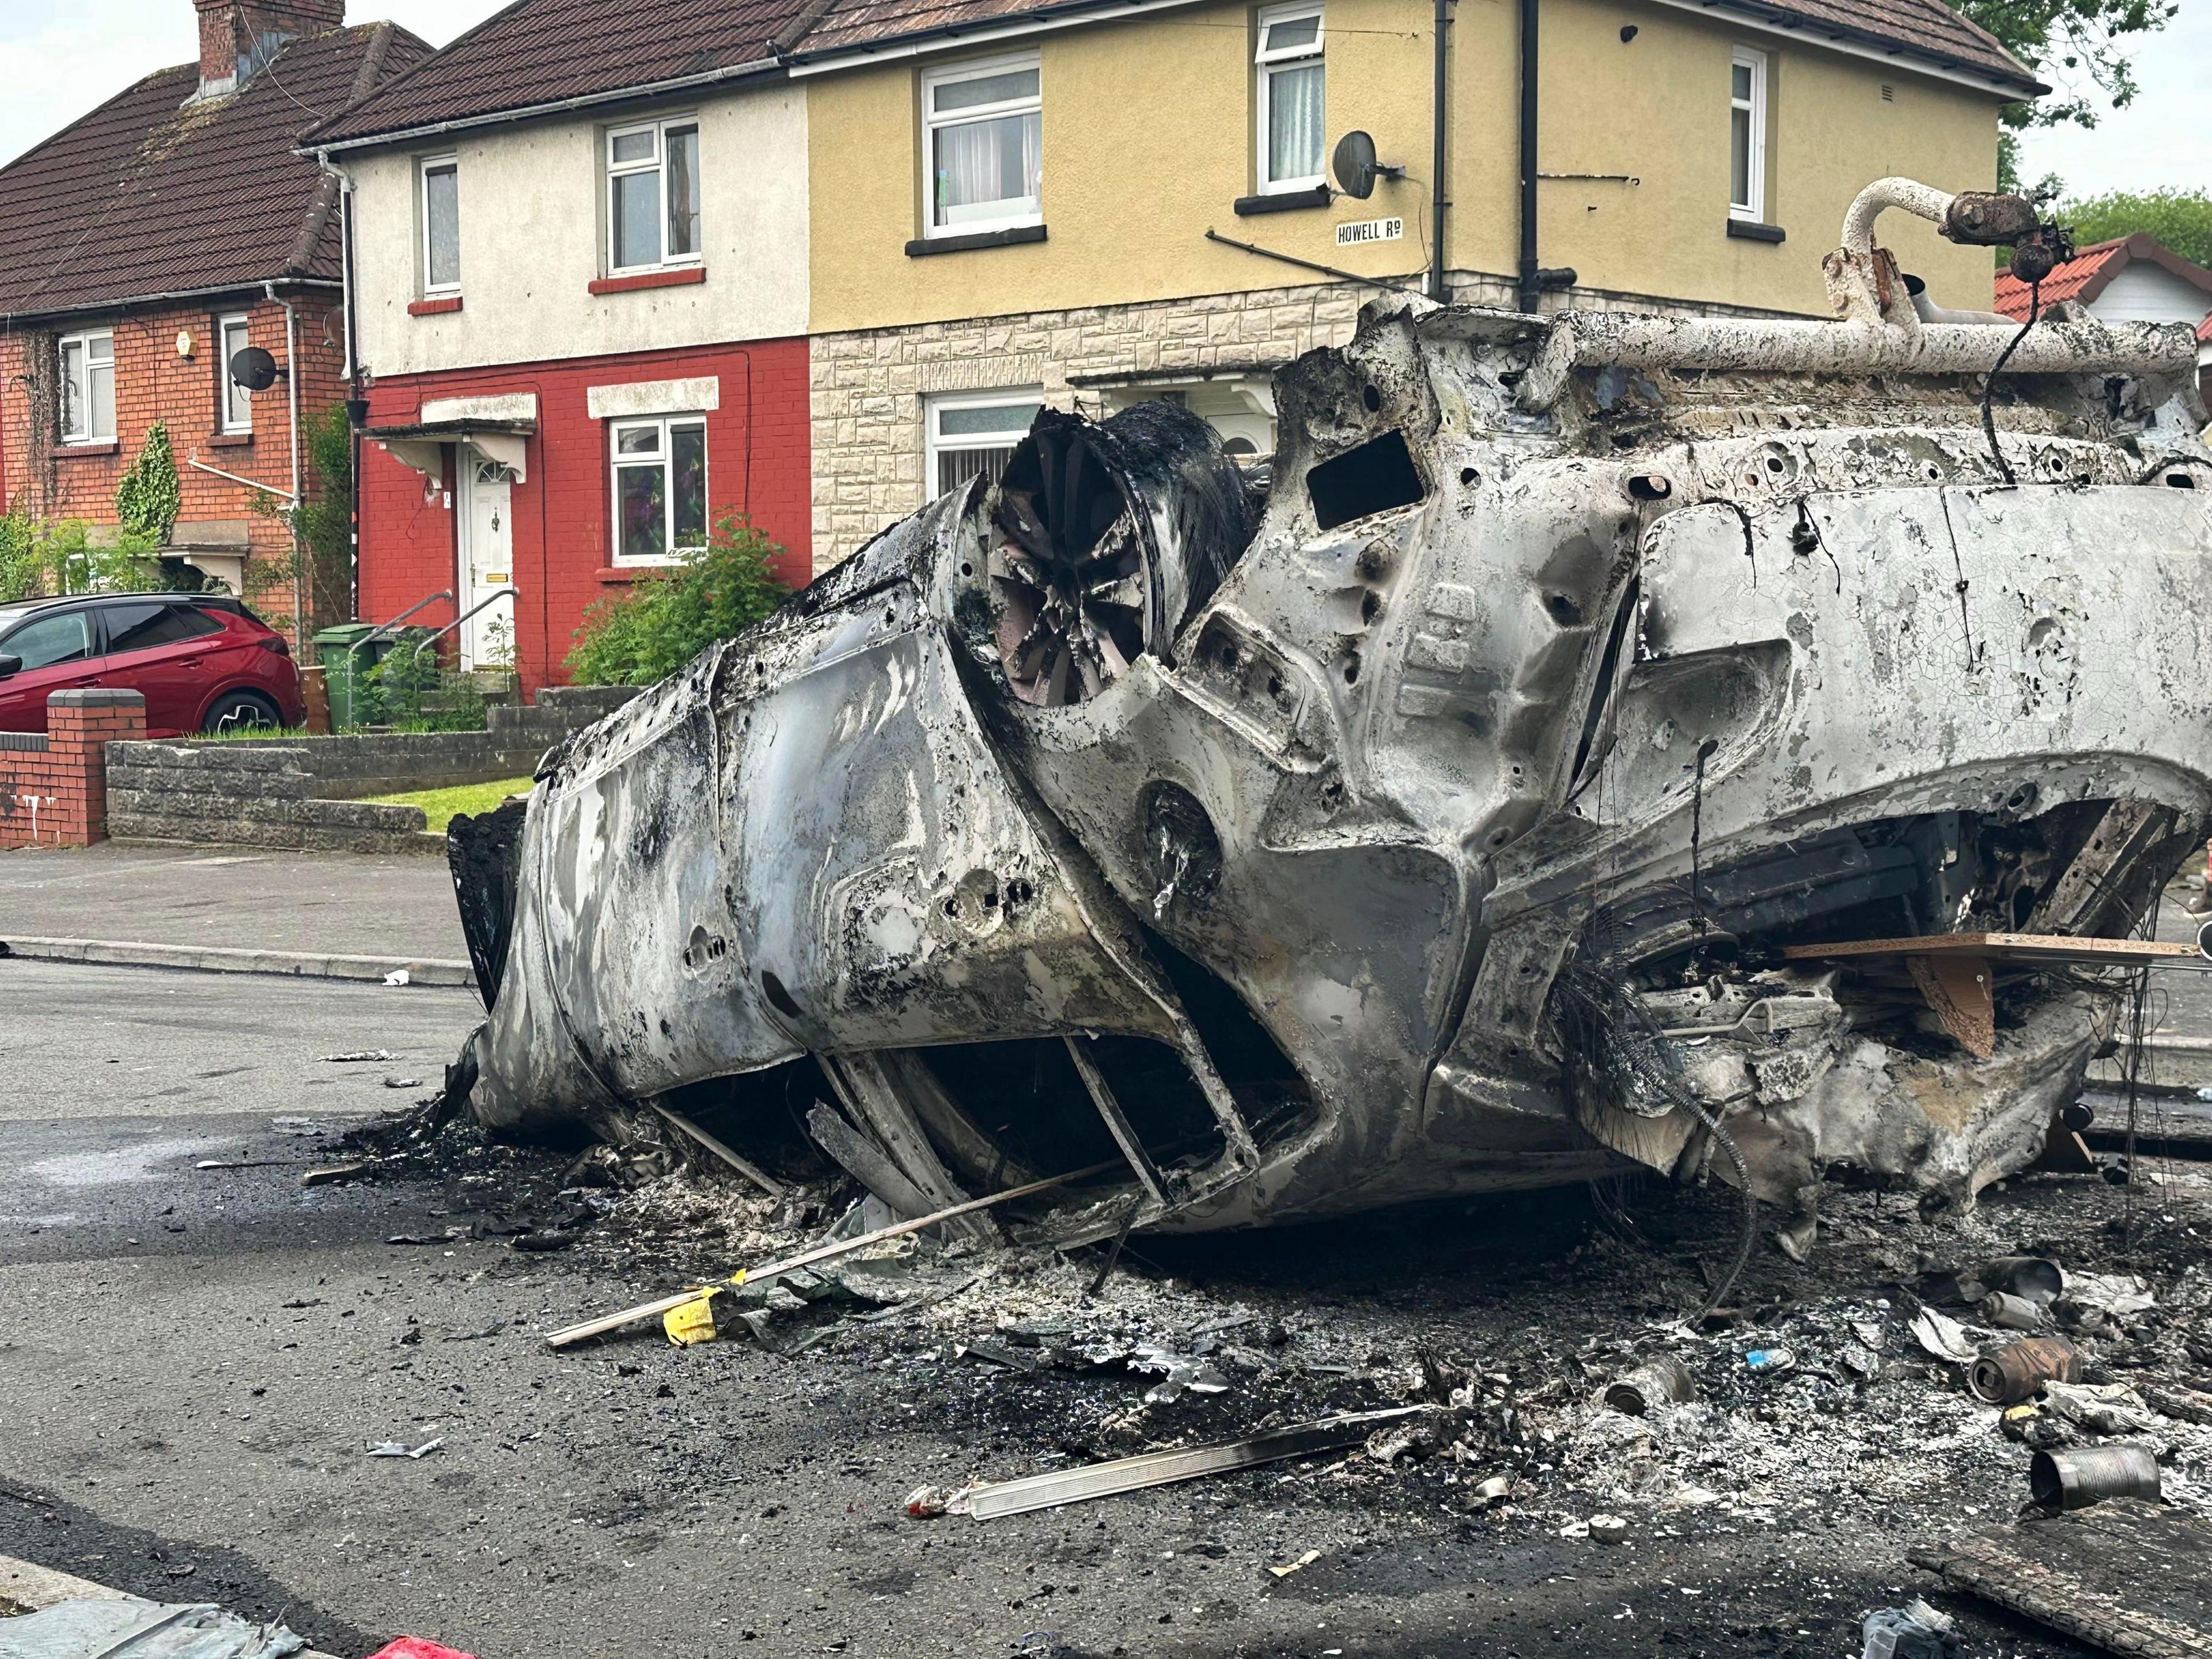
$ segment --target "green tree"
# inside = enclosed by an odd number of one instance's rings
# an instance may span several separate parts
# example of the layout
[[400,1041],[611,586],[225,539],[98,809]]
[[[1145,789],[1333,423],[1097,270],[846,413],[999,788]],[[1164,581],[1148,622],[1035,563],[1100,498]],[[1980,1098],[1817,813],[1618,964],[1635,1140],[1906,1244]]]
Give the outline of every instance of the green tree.
[[2018,133],[2030,127],[2069,125],[2094,127],[2105,104],[2116,110],[2131,103],[2137,90],[2132,70],[2132,57],[2149,36],[2179,13],[2178,0],[1958,0],[1958,9],[1991,34],[2057,91],[2042,100],[2009,104],[2002,108],[1998,188],[2018,190]]
[[647,685],[665,678],[716,641],[735,636],[773,611],[791,591],[769,568],[781,549],[739,514],[726,509],[718,514],[707,546],[687,552],[666,572],[641,573],[626,595],[600,601],[586,611],[566,662],[577,684]]
[[142,532],[119,528],[112,535],[97,535],[81,520],[38,520],[18,511],[0,518],[0,603],[88,592],[158,591],[199,586],[199,574],[160,559],[160,541]]
[[180,486],[169,435],[162,422],[151,424],[141,451],[120,482],[114,500],[118,522],[126,533],[148,538],[156,546],[167,543],[181,507]]
[[2118,239],[2139,233],[2148,234],[2181,257],[2203,267],[2212,268],[2212,193],[2204,190],[2184,191],[2170,187],[2148,192],[2113,192],[2062,204],[2057,213],[2059,222],[2073,228],[2079,246]]

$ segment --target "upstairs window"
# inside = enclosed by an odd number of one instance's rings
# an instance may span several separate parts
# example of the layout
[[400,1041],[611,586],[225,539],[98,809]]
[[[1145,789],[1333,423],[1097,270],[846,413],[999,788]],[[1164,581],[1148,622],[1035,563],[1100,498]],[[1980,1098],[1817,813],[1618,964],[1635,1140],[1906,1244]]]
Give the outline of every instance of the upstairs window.
[[1764,52],[1738,46],[1733,52],[1731,68],[1731,187],[1729,215],[1733,218],[1760,222],[1765,216],[1765,199],[1767,58]]
[[924,76],[922,87],[927,161],[931,178],[928,236],[957,235],[1041,223],[1041,64],[1035,56],[967,64]]
[[420,172],[421,191],[422,245],[423,249],[422,291],[426,296],[458,292],[461,285],[459,239],[458,164],[455,157],[447,156],[424,161]]
[[60,417],[64,443],[108,442],[115,439],[115,387],[112,334],[106,330],[67,336],[59,342]]
[[611,428],[612,491],[616,523],[614,562],[618,565],[665,562],[679,553],[705,547],[708,532],[706,428],[703,415],[683,415],[613,422]]
[[608,242],[611,270],[618,272],[697,262],[702,254],[698,127],[695,118],[687,118],[609,130],[606,137],[608,188]]
[[218,343],[219,428],[225,434],[251,433],[252,428],[251,392],[232,377],[231,366],[238,354],[247,349],[251,343],[248,318],[241,313],[217,319],[216,335]]
[[979,476],[994,483],[1003,477],[1009,459],[1042,406],[1040,389],[1030,389],[932,398],[927,408],[927,447],[933,495],[941,495],[963,486]]
[[1272,7],[1259,13],[1255,60],[1258,77],[1257,131],[1259,187],[1262,193],[1310,189],[1323,183],[1325,81],[1322,7],[1311,5]]

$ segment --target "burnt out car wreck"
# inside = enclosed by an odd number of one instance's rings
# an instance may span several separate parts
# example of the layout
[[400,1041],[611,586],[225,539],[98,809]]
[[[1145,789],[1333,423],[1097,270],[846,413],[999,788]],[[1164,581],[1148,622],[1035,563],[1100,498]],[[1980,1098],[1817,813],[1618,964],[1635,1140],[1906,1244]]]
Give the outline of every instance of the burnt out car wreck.
[[1913,956],[1914,942],[1961,935],[2125,936],[2212,819],[2212,479],[2188,330],[2106,325],[2057,307],[2030,326],[1934,311],[1872,239],[1885,206],[1923,214],[1962,240],[2033,242],[2021,204],[1883,180],[1861,197],[1826,266],[1833,322],[1509,314],[1392,297],[1369,307],[1354,339],[1280,371],[1279,452],[1257,484],[1182,410],[1146,404],[1103,422],[1042,414],[996,486],[979,479],[891,528],[772,615],[549,756],[527,805],[454,827],[454,868],[489,1015],[470,1052],[476,1116],[510,1133],[612,1120],[635,1103],[714,1103],[720,1134],[811,1109],[819,1144],[902,1214],[1109,1159],[1115,1167],[1036,1201],[1017,1233],[1068,1243],[1135,1227],[1225,1228],[1644,1170],[1724,1178],[1808,1223],[1823,1175],[1840,1166],[1957,1202],[2031,1162],[2113,1024],[2124,983],[2094,962],[1978,958],[1966,988]]

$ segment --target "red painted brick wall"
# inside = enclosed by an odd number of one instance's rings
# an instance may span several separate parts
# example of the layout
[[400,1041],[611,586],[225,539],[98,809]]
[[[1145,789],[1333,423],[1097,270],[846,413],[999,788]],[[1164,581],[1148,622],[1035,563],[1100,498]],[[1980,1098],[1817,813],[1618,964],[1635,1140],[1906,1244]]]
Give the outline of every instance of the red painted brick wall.
[[[194,304],[33,328],[17,324],[0,334],[0,511],[19,503],[33,517],[113,526],[115,491],[156,419],[167,424],[178,464],[184,521],[246,520],[251,525],[249,558],[289,558],[291,538],[285,521],[256,507],[262,492],[191,466],[189,458],[289,492],[292,464],[286,380],[252,396],[252,432],[243,440],[219,433],[217,315],[246,313],[251,340],[286,367],[285,319],[282,306],[258,295],[226,303]],[[72,447],[40,442],[39,423],[51,418],[54,341],[62,335],[100,326],[112,330],[116,362],[116,441]],[[298,311],[300,408],[302,423],[343,399],[343,323],[335,295],[309,289],[290,297]],[[289,635],[294,599],[288,583],[252,595],[266,621]],[[181,330],[191,335],[191,356],[179,356],[175,339]],[[317,492],[303,446],[301,466],[309,495]]]
[[[48,701],[47,731],[42,747],[0,747],[0,851],[31,846],[84,846],[106,839],[106,753],[109,742],[143,740],[147,732],[143,697],[137,692],[94,690],[57,692]],[[15,741],[18,734],[0,734],[0,740]]]
[[[526,692],[567,679],[563,662],[586,608],[605,596],[623,592],[634,572],[611,568],[611,477],[605,422],[590,418],[586,392],[592,386],[708,375],[720,377],[720,409],[707,413],[710,509],[739,511],[784,550],[776,568],[796,586],[810,580],[811,524],[808,349],[803,337],[379,379],[370,392],[370,424],[406,424],[428,398],[536,392],[539,431],[527,441],[527,477],[513,492],[513,542],[519,669]],[[459,589],[453,449],[446,447],[446,476],[437,494],[426,501],[424,476],[396,462],[371,440],[362,446],[359,608],[362,620],[386,621],[432,592]],[[420,614],[437,624],[453,619],[453,607],[442,603]]]

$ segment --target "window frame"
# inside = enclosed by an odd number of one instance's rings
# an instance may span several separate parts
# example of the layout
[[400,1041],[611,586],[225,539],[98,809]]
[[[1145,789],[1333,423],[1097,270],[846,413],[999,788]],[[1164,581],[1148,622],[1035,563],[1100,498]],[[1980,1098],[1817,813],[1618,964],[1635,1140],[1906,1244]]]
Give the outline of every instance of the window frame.
[[[56,341],[56,366],[58,380],[57,422],[63,446],[116,442],[116,371],[112,327],[82,330],[62,337]],[[71,430],[67,356],[73,346],[83,350],[85,367],[85,428]],[[96,429],[92,409],[98,402],[92,391],[94,368],[103,367],[107,369],[109,380],[108,429],[103,433]],[[91,349],[95,342],[105,342],[106,355],[104,360],[95,360]]]
[[[615,417],[605,422],[609,487],[609,566],[633,568],[665,567],[678,562],[684,553],[705,547],[713,534],[714,513],[711,504],[711,446],[708,435],[708,422],[706,411],[684,411],[653,416]],[[664,551],[656,556],[627,554],[622,550],[621,473],[625,467],[634,468],[655,462],[663,472]],[[674,428],[696,424],[700,428],[702,476],[701,496],[702,524],[700,542],[691,546],[679,544],[676,532],[673,439]],[[619,445],[622,433],[647,428],[658,431],[658,448],[652,457],[635,453],[625,459]]]
[[[703,263],[704,192],[701,120],[696,112],[608,125],[603,129],[600,155],[605,184],[605,233],[607,275],[618,276],[696,266]],[[700,202],[700,246],[688,253],[672,255],[667,251],[668,211],[667,137],[672,130],[687,130],[692,133]],[[617,198],[618,180],[648,173],[656,176],[656,243],[659,255],[653,261],[625,264],[618,263],[619,240]],[[648,132],[653,139],[653,155],[647,161],[617,161],[614,154],[617,140]]]
[[[962,62],[922,71],[920,85],[921,154],[922,170],[922,234],[925,240],[974,235],[1044,224],[1042,187],[1042,52],[1032,51]],[[1022,213],[943,224],[937,222],[935,142],[940,130],[1034,112],[1038,118],[1039,163],[1035,209]],[[934,113],[934,94],[941,87],[1020,70],[1035,70],[1038,88],[1033,95],[966,108],[940,119]]]
[[[200,608],[168,595],[157,593],[136,596],[125,602],[94,607],[96,642],[95,655],[101,657],[162,649],[169,646],[185,644],[227,631],[223,624]],[[133,644],[126,642],[119,620],[132,610],[143,605],[164,616],[173,613],[195,617],[207,623],[181,638],[157,641],[151,644]]]
[[[1757,48],[1738,46],[1732,49],[1730,62],[1728,167],[1730,173],[1729,216],[1733,220],[1757,223],[1765,222],[1766,208],[1765,193],[1766,141],[1769,54]],[[1746,175],[1747,202],[1734,200],[1734,118],[1738,110],[1747,113],[1747,148]],[[1750,70],[1751,91],[1748,99],[1740,100],[1734,94],[1735,70],[1741,66]]]
[[[422,297],[446,297],[462,292],[460,248],[460,214],[459,198],[459,161],[457,154],[450,152],[421,158],[416,164],[416,197],[421,230],[420,290]],[[454,185],[455,276],[450,283],[437,283],[433,273],[433,245],[428,181],[434,172],[451,171]]]
[[928,394],[924,398],[925,501],[933,501],[945,493],[939,483],[939,459],[946,454],[1002,450],[1011,454],[1028,429],[1028,424],[1010,432],[1004,443],[982,440],[996,438],[999,434],[956,434],[949,439],[940,433],[940,415],[949,410],[1003,407],[1022,404],[1047,405],[1042,385]]
[[[1296,3],[1264,7],[1255,15],[1253,58],[1256,83],[1255,94],[1255,176],[1256,193],[1266,195],[1309,190],[1326,183],[1326,142],[1321,169],[1310,175],[1278,179],[1270,176],[1271,158],[1269,146],[1273,100],[1272,84],[1276,74],[1287,68],[1317,64],[1322,68],[1324,112],[1327,94],[1325,4],[1314,0],[1299,0]],[[1310,46],[1270,52],[1266,44],[1269,29],[1275,25],[1310,16],[1316,23],[1316,35]]]
[[[252,393],[230,378],[230,364],[235,354],[229,348],[229,335],[234,328],[242,337],[241,350],[251,344],[250,314],[242,313],[218,314],[213,320],[217,354],[217,432],[223,435],[251,434],[253,429]],[[244,410],[242,420],[233,418],[234,402]]]

